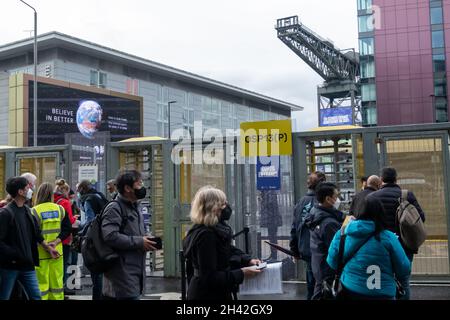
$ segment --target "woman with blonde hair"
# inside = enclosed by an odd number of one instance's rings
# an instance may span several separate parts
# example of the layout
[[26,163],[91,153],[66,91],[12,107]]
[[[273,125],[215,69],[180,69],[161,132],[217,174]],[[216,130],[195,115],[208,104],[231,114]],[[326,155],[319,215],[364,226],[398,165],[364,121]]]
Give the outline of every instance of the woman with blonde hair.
[[240,267],[232,268],[231,263],[235,248],[231,245],[232,237],[231,229],[224,227],[224,222],[230,218],[232,211],[227,202],[226,196],[223,191],[210,186],[205,186],[198,190],[193,200],[190,214],[193,225],[183,242],[184,254],[186,258],[188,279],[189,284],[187,295],[188,300],[231,300],[236,287],[243,282],[244,278],[255,275],[262,271],[255,268],[246,268],[247,266],[257,264],[261,261],[254,259],[243,259]]
[[53,203],[53,185],[49,183],[44,183],[39,186],[36,198],[36,205],[31,210],[32,214],[37,218],[43,238],[48,244],[56,249],[59,254],[58,258],[52,258],[48,252],[39,247],[39,267],[36,267],[36,271],[42,300],[64,300],[63,275],[63,257],[62,242],[70,235],[71,229],[70,220],[63,207],[57,204]]
[[[78,216],[74,216],[72,210],[72,205],[70,201],[69,195],[70,191],[70,187],[64,179],[59,179],[55,181],[54,196],[54,203],[58,204],[64,208],[65,212],[69,219],[72,226],[77,220]],[[66,239],[62,241],[63,250],[64,272],[64,276],[63,280],[65,285],[65,294],[74,294],[74,291],[67,289],[66,281],[68,276],[67,271],[68,267],[72,262],[71,244],[73,239],[72,232]]]

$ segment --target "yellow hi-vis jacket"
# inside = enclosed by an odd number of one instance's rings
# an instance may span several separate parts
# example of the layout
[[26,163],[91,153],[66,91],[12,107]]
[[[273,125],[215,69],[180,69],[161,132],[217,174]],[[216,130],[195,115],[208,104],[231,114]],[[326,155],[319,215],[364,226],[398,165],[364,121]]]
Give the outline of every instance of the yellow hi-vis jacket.
[[[62,221],[65,215],[65,211],[63,207],[59,205],[52,202],[46,202],[48,203],[43,203],[32,208],[31,210],[33,214],[38,219],[44,240],[48,243],[52,241],[56,240],[61,231],[61,227]],[[40,246],[39,247],[39,259],[51,259],[51,255]],[[62,243],[59,243],[56,247],[56,249],[61,256],[63,254]]]

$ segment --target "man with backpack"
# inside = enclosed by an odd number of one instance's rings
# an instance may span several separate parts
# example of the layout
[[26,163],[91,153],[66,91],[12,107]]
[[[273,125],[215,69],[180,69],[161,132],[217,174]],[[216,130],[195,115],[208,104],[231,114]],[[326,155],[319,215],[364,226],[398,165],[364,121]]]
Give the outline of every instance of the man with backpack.
[[[77,186],[77,191],[78,195],[81,205],[81,207],[85,213],[85,219],[84,223],[80,227],[81,233],[85,233],[89,225],[94,219],[98,214],[100,214],[108,202],[106,198],[102,193],[97,191],[88,180],[82,180]],[[101,300],[102,298],[103,274],[91,272],[91,279],[93,287],[92,296],[92,300]]]
[[291,251],[295,253],[298,258],[304,260],[306,264],[307,297],[307,300],[311,300],[314,292],[315,281],[311,266],[310,237],[310,233],[309,229],[304,223],[306,217],[317,203],[315,189],[319,183],[326,181],[326,177],[321,171],[317,171],[308,175],[307,182],[308,191],[306,195],[301,198],[294,208],[294,219],[291,228],[291,234],[290,247]]
[[[380,190],[372,193],[371,196],[375,197],[381,201],[385,210],[385,214],[387,226],[387,230],[391,231],[397,234],[406,254],[411,262],[413,261],[413,255],[418,253],[418,244],[413,249],[408,240],[410,237],[406,234],[402,234],[402,226],[398,218],[398,214],[408,214],[402,209],[411,210],[409,209],[416,210],[415,213],[419,215],[421,219],[415,219],[417,223],[421,224],[420,228],[423,230],[423,222],[425,222],[425,215],[416,198],[411,191],[407,191],[406,199],[403,200],[413,206],[413,208],[407,204],[401,208],[402,213],[398,211],[403,197],[403,191],[397,183],[397,173],[395,168],[390,167],[382,168],[381,177],[383,184]],[[410,292],[409,277],[402,283],[405,293],[403,299],[408,300],[410,296]],[[424,234],[411,234],[413,238],[417,236],[424,237]]]
[[334,277],[335,273],[329,266],[326,261],[331,243],[336,233],[341,227],[344,220],[344,214],[338,210],[340,203],[339,193],[335,184],[325,182],[318,185],[316,189],[316,197],[318,204],[315,205],[305,219],[305,224],[310,230],[310,239],[311,265],[315,281],[315,286],[313,300],[319,300],[324,298],[323,294],[324,282],[330,285]]
[[147,252],[155,250],[156,242],[150,240],[150,237],[146,236],[143,218],[138,201],[146,197],[146,192],[141,175],[138,171],[132,170],[119,173],[116,183],[119,194],[114,201],[110,202],[103,212],[101,222],[101,233],[105,244],[117,253],[118,257],[118,263],[114,263],[104,272],[103,295],[105,299],[120,300],[138,300],[144,292],[145,284],[145,258]]

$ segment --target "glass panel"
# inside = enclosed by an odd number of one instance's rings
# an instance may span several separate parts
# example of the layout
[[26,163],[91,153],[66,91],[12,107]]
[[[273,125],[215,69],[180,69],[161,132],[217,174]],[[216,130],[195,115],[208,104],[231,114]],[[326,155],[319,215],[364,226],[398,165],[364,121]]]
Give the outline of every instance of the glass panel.
[[442,24],[443,22],[443,14],[442,7],[435,7],[430,9],[431,19],[431,24]]
[[98,71],[92,70],[90,72],[90,85],[95,86],[99,85],[98,84]]
[[107,74],[105,73],[100,72],[99,75],[99,87],[104,88],[106,88],[107,82]]
[[428,235],[426,242],[419,250],[419,254],[414,257],[413,264],[413,274],[449,274],[448,235],[447,225],[448,221],[447,210],[445,203],[445,172],[442,139],[438,138],[423,138],[421,139],[395,140],[390,140],[386,142],[387,158],[387,165],[397,168],[398,178],[398,184],[403,188],[413,192],[426,215],[426,220],[425,225]]
[[374,38],[362,38],[359,40],[360,54],[361,56],[368,55],[373,55],[374,53]]
[[444,31],[442,30],[438,30],[436,31],[432,31],[432,48],[443,48],[444,46]]
[[363,106],[362,111],[363,121],[363,125],[365,126],[369,126],[376,125],[377,123],[377,116],[376,107],[370,106],[371,107],[367,107]]
[[361,86],[362,97],[362,101],[376,101],[376,89],[375,84],[365,84]]
[[359,16],[358,19],[359,32],[361,33],[364,32],[368,32],[373,31],[374,27],[373,20],[373,15],[365,15],[363,16]]
[[365,60],[361,60],[361,77],[364,78],[371,78],[375,77],[375,64],[373,60],[371,59],[363,59]]
[[436,72],[445,72],[446,70],[446,63],[445,65],[446,58],[444,54],[435,54],[437,55],[433,55],[433,71]]
[[[5,156],[4,154],[0,154],[0,181],[5,182]],[[0,183],[0,199],[4,199],[6,196],[5,191],[5,187],[4,183]]]
[[371,9],[372,5],[372,0],[358,0],[357,5],[358,3],[358,10],[364,10]]
[[37,176],[36,186],[40,186],[42,183],[46,182],[54,184],[57,177],[56,158],[54,157],[44,157],[42,158],[21,158],[19,161],[19,175],[28,172],[30,172]]
[[447,83],[445,78],[436,78],[438,79],[434,79],[434,82],[435,96],[446,96],[447,94]]
[[[180,197],[182,204],[190,204],[197,191],[203,186],[210,185],[225,191],[225,180],[224,149],[215,148],[215,152],[214,159],[219,159],[221,164],[194,164],[194,156],[193,152],[187,152],[184,156],[185,161],[180,164]],[[204,159],[208,156],[209,152],[203,154]],[[187,163],[190,158],[190,164]]]

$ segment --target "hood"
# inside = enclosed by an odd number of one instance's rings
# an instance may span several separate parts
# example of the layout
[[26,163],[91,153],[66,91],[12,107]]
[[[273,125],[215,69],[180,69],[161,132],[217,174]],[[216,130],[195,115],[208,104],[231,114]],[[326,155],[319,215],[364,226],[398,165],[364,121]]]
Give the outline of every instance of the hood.
[[185,257],[189,256],[193,248],[197,238],[204,232],[208,229],[206,226],[196,224],[189,230],[187,235],[186,236],[183,241],[183,252]]
[[345,232],[346,235],[356,238],[362,238],[366,239],[369,234],[373,234],[375,230],[375,224],[373,221],[365,220],[352,220],[347,226]]
[[345,219],[344,214],[340,211],[339,211],[334,208],[326,208],[322,206],[316,205],[311,210],[310,214],[305,218],[305,222],[308,227],[308,228],[312,229],[316,227],[318,225],[326,218],[333,218],[342,223]]

